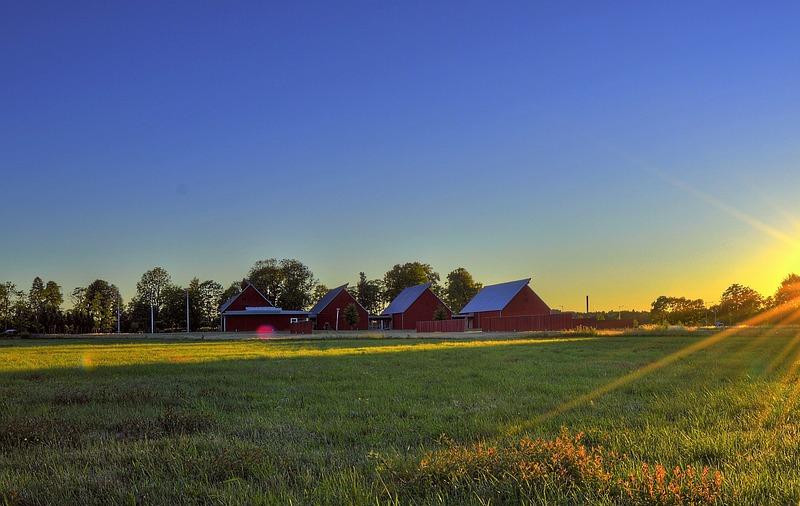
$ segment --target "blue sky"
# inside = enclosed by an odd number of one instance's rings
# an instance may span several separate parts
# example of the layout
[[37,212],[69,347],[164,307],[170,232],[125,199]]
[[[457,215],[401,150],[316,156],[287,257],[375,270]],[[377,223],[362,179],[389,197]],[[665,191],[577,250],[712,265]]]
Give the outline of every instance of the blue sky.
[[[646,307],[659,294],[715,298],[733,281],[770,293],[786,272],[800,270],[798,189],[800,182],[800,39],[797,35],[798,3],[738,6],[721,2],[415,3],[410,2],[304,3],[6,3],[0,12],[0,171],[2,175],[0,276],[27,288],[34,275],[57,280],[67,292],[98,277],[114,282],[129,297],[141,272],[161,264],[182,284],[195,275],[227,284],[242,277],[257,258],[299,257],[329,286],[356,279],[360,269],[377,278],[396,262],[427,261],[443,274],[462,265],[486,283],[533,276],[532,285],[552,306],[579,309],[587,292],[597,308]],[[792,239],[778,239],[753,222],[767,225]]]

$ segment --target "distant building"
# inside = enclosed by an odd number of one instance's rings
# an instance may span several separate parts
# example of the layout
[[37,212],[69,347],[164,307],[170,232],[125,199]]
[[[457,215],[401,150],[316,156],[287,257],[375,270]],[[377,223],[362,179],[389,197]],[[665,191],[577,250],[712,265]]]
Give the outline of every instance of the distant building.
[[[348,283],[328,291],[315,305],[309,312],[309,316],[315,323],[316,330],[367,330],[369,323],[369,315],[366,309],[351,295],[347,289]],[[344,312],[346,307],[351,304],[355,305],[359,316],[358,323],[352,327],[347,323]]]
[[392,329],[415,330],[417,321],[432,321],[437,310],[441,308],[446,314],[445,318],[450,319],[453,313],[447,306],[431,289],[431,282],[406,288],[399,294],[380,315],[385,318],[391,318],[390,323]]
[[294,322],[308,320],[309,313],[305,311],[284,310],[275,306],[258,290],[250,282],[242,291],[231,297],[221,305],[219,309],[222,321],[222,330],[229,332],[265,332],[289,330],[289,325]]
[[481,328],[481,319],[485,318],[515,316],[550,315],[551,311],[549,307],[529,286],[530,278],[487,286],[481,289],[459,313],[456,317],[467,318],[467,328]]

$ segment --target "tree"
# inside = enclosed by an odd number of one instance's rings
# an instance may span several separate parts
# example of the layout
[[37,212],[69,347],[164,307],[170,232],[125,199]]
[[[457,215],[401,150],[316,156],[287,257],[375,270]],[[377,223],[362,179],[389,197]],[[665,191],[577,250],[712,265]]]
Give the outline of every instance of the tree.
[[439,274],[435,272],[430,265],[419,262],[411,262],[403,264],[395,264],[392,269],[386,272],[384,276],[384,296],[385,300],[392,300],[405,288],[425,283],[433,283],[432,289],[436,292],[438,290]]
[[329,288],[323,284],[318,284],[314,289],[312,296],[312,303],[315,304],[321,300],[323,296],[327,295]]
[[190,283],[189,287],[190,305],[190,310],[192,317],[192,328],[201,329],[211,329],[216,328],[219,324],[219,300],[223,292],[222,285],[212,280],[208,280],[198,283],[199,279],[195,278]]
[[781,283],[776,292],[773,298],[773,304],[777,306],[785,304],[794,309],[800,308],[800,276],[794,273],[787,276]]
[[368,280],[364,272],[359,272],[359,280],[356,286],[355,295],[359,303],[371,314],[377,314],[381,310],[383,301],[382,297],[383,289],[383,284],[381,280]]
[[763,297],[756,291],[749,287],[738,284],[733,284],[724,291],[718,306],[718,310],[722,318],[730,324],[742,322],[752,317],[762,310],[763,306]]
[[237,282],[235,281],[228,286],[228,288],[221,292],[219,299],[217,301],[217,307],[221,306],[225,302],[234,296],[239,294],[242,290],[242,286],[241,286],[244,280],[241,282]]
[[345,321],[349,326],[351,330],[359,323],[360,319],[357,307],[353,302],[344,307],[343,316]]
[[283,259],[280,264],[283,280],[280,293],[277,299],[279,303],[279,307],[290,310],[302,310],[310,306],[312,299],[312,295],[314,288],[317,283],[311,270],[304,264],[298,260],[290,259]]
[[283,273],[279,262],[273,258],[261,260],[256,262],[249,272],[247,280],[251,283],[274,304],[277,305],[283,282]]
[[171,280],[170,276],[166,270],[160,267],[156,267],[143,274],[140,280],[137,284],[137,293],[144,301],[158,309],[162,302],[162,291],[170,284]]
[[85,288],[76,288],[73,292],[73,300],[74,304],[72,322],[75,327],[72,331],[85,332],[112,332],[116,327],[116,315],[117,309],[121,304],[121,296],[116,286],[98,278]]
[[441,306],[440,306],[434,311],[433,316],[433,320],[438,321],[445,320],[449,317],[445,308]]
[[171,284],[171,278],[167,271],[161,267],[156,267],[143,274],[140,280],[137,284],[137,295],[138,303],[147,305],[153,308],[153,318],[158,319],[163,302],[162,292]]
[[0,285],[0,326],[3,330],[17,326],[15,320],[16,309],[23,296],[23,292],[19,291],[14,283],[10,282],[5,282]]
[[168,330],[184,330],[186,326],[186,291],[181,287],[173,284],[169,284],[161,289],[160,297],[161,301],[161,309],[158,313],[158,327]]
[[248,281],[251,283],[275,305],[284,309],[295,310],[301,310],[309,306],[313,297],[313,290],[317,283],[310,269],[300,261],[293,259],[284,259],[280,261],[271,258],[256,262],[249,272]]
[[41,322],[45,332],[57,332],[63,329],[64,320],[61,308],[63,301],[63,297],[60,286],[55,281],[48,281],[45,286],[42,295]]
[[683,297],[677,297],[659,296],[651,305],[651,321],[667,324],[673,324],[696,325],[702,322],[707,312],[703,299],[690,299]]
[[452,310],[457,311],[466,306],[469,301],[481,290],[483,284],[475,282],[471,274],[464,267],[460,267],[447,274],[447,284],[444,293],[446,301]]

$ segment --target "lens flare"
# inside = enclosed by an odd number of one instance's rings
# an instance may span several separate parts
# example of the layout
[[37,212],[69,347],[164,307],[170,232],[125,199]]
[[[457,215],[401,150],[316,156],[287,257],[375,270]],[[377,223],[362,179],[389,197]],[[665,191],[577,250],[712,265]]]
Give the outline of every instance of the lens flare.
[[[516,433],[522,430],[532,428],[552,418],[585,404],[591,404],[596,399],[608,393],[614,391],[692,354],[710,347],[738,333],[744,328],[769,322],[782,317],[787,314],[796,315],[798,310],[794,307],[798,300],[796,299],[761,313],[747,320],[740,326],[727,329],[703,339],[601,386],[590,392],[576,397],[557,406],[551,410],[529,421],[511,428],[511,432]],[[788,373],[794,373],[800,364],[795,357]],[[797,390],[793,394],[793,401],[796,397]]]
[[257,328],[256,332],[259,339],[268,339],[274,332],[274,328],[269,325],[262,325]]

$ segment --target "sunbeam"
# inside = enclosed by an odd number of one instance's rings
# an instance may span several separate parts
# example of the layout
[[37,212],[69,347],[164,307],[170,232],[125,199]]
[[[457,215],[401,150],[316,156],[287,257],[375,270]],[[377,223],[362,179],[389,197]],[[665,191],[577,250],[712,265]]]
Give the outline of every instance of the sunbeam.
[[658,360],[620,377],[585,394],[579,396],[560,405],[528,422],[515,427],[511,432],[517,432],[526,428],[536,426],[547,420],[571,410],[618,389],[680,360],[692,354],[710,347],[736,334],[746,327],[760,324],[773,319],[795,309],[793,305],[797,300],[796,299],[761,313],[743,322],[742,326],[730,328],[708,337],[670,354]]

